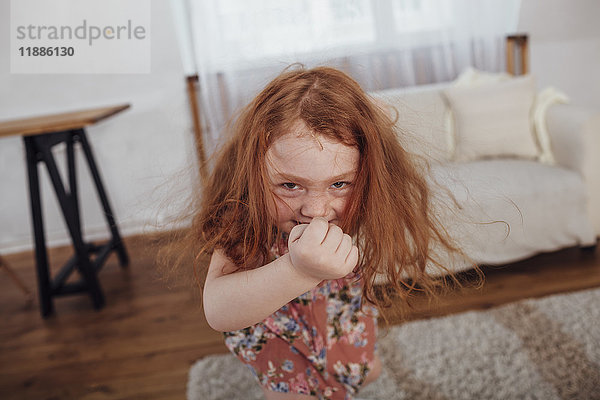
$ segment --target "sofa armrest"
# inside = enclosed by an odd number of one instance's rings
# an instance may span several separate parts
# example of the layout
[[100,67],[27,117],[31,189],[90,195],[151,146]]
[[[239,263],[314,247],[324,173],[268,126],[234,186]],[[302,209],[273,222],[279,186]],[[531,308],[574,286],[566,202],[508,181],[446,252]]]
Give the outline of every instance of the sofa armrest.
[[596,112],[583,108],[567,104],[559,104],[549,107],[546,118],[546,123],[552,146],[552,150],[557,164],[576,171],[581,174],[585,182],[588,195],[588,209],[596,235],[600,237],[600,112]]

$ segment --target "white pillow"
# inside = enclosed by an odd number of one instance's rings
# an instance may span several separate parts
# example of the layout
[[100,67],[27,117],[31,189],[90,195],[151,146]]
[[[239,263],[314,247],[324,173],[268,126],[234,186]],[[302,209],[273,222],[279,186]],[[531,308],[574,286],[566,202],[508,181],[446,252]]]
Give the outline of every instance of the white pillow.
[[448,88],[443,91],[452,111],[455,141],[454,161],[470,161],[484,158],[505,157],[511,157],[537,159],[539,154],[530,116],[535,96],[535,85],[532,77],[528,75],[507,80],[503,79],[490,83],[483,83],[476,86],[466,86],[458,85]]
[[401,143],[409,152],[423,156],[434,162],[445,162],[449,160],[451,155],[447,152],[449,147],[448,134],[449,129],[446,123],[446,115],[449,111],[439,88],[426,89],[420,88],[416,90],[388,90],[370,94],[373,99],[396,123],[397,134]]
[[[551,141],[547,128],[545,119],[547,111],[550,106],[559,103],[569,103],[569,97],[554,87],[546,87],[545,89],[536,94],[530,118],[533,122],[534,136],[537,142],[539,155],[538,161],[551,165],[556,163],[553,155]],[[507,73],[494,73],[478,70],[472,67],[468,67],[453,81],[452,86],[471,87],[512,80],[513,76]],[[447,124],[450,128],[449,131],[449,147],[448,149],[451,159],[455,153],[456,140],[453,126],[452,113],[449,111]]]
[[452,82],[452,86],[477,86],[509,80],[514,77],[506,72],[496,73],[478,70],[472,67],[468,67]]

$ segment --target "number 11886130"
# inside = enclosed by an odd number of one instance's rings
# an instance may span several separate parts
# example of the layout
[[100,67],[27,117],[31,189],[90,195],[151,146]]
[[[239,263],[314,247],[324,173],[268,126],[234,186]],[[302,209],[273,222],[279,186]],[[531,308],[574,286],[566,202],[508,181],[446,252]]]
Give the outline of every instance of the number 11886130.
[[43,56],[73,56],[76,50],[72,47],[67,47],[57,46],[55,47],[22,47],[18,48],[20,56],[34,57]]

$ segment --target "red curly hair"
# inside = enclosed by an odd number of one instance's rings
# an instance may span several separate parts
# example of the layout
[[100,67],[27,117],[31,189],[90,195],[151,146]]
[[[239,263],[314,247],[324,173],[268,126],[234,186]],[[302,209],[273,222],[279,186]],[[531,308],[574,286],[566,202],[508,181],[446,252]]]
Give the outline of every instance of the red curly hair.
[[[356,240],[359,251],[358,269],[363,282],[363,296],[381,309],[390,306],[398,295],[404,299],[415,284],[429,292],[436,281],[425,272],[428,265],[445,269],[435,258],[431,248],[435,244],[453,252],[460,252],[440,225],[432,208],[431,189],[426,178],[428,165],[403,149],[392,120],[361,88],[358,83],[341,71],[326,66],[312,69],[289,68],[268,84],[242,112],[217,160],[194,215],[188,238],[196,244],[196,260],[219,247],[240,270],[252,268],[269,257],[269,250],[280,233],[270,212],[274,203],[265,164],[266,151],[276,139],[293,129],[294,125],[301,121],[317,136],[322,135],[358,149],[360,155],[357,173],[340,227]],[[377,275],[383,276],[391,290],[376,291]]]

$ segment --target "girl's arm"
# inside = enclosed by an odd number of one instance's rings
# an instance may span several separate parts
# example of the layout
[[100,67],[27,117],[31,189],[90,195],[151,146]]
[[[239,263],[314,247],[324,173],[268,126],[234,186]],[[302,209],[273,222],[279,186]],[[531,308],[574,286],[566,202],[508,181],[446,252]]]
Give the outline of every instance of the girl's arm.
[[205,316],[210,326],[217,331],[231,331],[245,328],[263,320],[285,304],[319,284],[318,280],[301,274],[290,264],[289,252],[270,263],[255,269],[226,274],[228,270],[234,269],[233,263],[219,250],[215,250],[211,259],[203,295]]
[[232,262],[218,249],[213,252],[205,284],[203,296],[204,310],[209,326],[218,331],[231,331],[245,328],[263,320],[287,303],[316,286],[324,279],[337,279],[345,276],[353,270],[358,260],[358,249],[352,245],[351,238],[338,227],[321,218],[314,218],[310,224],[299,225],[293,228],[288,239],[289,253],[259,268],[237,272]]

